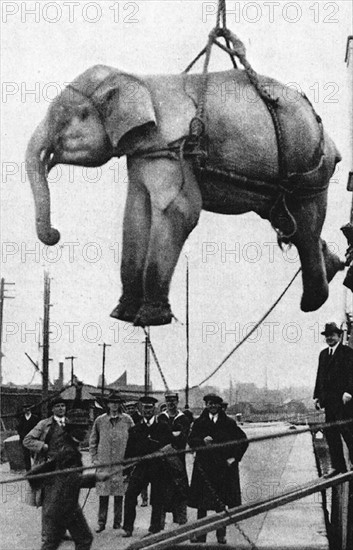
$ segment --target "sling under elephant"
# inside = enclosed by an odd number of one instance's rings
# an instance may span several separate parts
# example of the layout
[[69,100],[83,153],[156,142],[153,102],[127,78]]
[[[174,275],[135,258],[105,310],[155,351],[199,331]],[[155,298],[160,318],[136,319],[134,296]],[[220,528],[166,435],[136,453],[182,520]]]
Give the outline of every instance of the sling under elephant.
[[[173,317],[168,298],[172,276],[185,241],[198,222],[201,210],[224,214],[240,214],[253,211],[271,223],[281,243],[291,243],[297,247],[301,263],[303,288],[301,308],[305,312],[317,310],[328,298],[328,284],[343,264],[320,237],[326,213],[328,184],[340,156],[333,142],[324,131],[321,120],[305,96],[270,78],[257,75],[262,91],[273,98],[276,117],[253,85],[246,71],[237,69],[208,74],[204,108],[202,138],[195,146],[190,139],[190,121],[198,122],[197,113],[200,88],[204,82],[200,74],[137,76],[103,65],[96,65],[77,77],[52,103],[45,118],[36,129],[28,145],[26,163],[35,203],[36,227],[39,239],[47,245],[54,245],[60,240],[60,233],[51,226],[50,199],[47,177],[51,169],[59,163],[93,167],[104,165],[112,158],[126,155],[129,180],[123,227],[123,247],[121,267],[122,296],[110,316],[140,326],[169,324]],[[283,164],[287,171],[283,177]]]

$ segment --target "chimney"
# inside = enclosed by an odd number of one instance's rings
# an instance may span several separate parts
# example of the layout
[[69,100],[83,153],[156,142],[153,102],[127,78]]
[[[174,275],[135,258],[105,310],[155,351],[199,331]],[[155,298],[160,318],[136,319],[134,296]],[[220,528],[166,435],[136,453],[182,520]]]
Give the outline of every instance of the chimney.
[[63,362],[59,362],[59,372],[58,383],[60,390],[64,385],[64,364]]

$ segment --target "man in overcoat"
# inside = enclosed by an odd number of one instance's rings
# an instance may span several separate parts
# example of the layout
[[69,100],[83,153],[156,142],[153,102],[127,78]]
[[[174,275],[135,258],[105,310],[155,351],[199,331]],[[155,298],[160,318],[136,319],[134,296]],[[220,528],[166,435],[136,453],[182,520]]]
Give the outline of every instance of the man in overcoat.
[[[127,468],[126,472],[129,477],[128,486],[125,497],[123,537],[132,537],[136,513],[137,498],[141,491],[147,484],[151,482],[151,516],[149,533],[158,533],[162,528],[163,505],[165,501],[167,477],[162,457],[138,463],[131,468]],[[157,400],[150,396],[144,396],[139,400],[142,405],[142,420],[130,429],[125,458],[142,457],[157,451],[171,443],[172,437],[170,429],[166,424],[158,423],[155,414],[155,404]]]
[[109,496],[114,496],[114,510],[113,529],[119,529],[121,526],[124,489],[123,469],[113,464],[124,458],[128,437],[129,430],[133,425],[133,421],[130,416],[122,411],[123,400],[121,396],[118,392],[112,391],[107,398],[108,413],[101,415],[95,420],[91,433],[89,443],[89,450],[93,464],[97,466],[104,463],[112,463],[112,467],[103,469],[109,472],[115,471],[114,475],[104,482],[97,483],[96,491],[99,496],[98,525],[96,529],[97,534],[101,532],[105,529],[107,520],[109,501]]
[[[225,506],[234,507],[241,504],[241,495],[238,466],[248,446],[246,435],[238,426],[222,409],[222,398],[214,394],[209,394],[204,397],[206,406],[199,418],[195,420],[189,438],[189,444],[191,448],[205,447],[196,452],[189,494],[188,505],[193,508],[197,508],[197,518],[200,519],[206,516],[209,509],[218,512],[224,510]],[[226,545],[226,528],[222,527],[216,530],[218,543]],[[234,442],[234,444],[212,450],[212,445],[227,442]],[[195,542],[206,542],[206,534],[195,538]]]
[[23,445],[23,441],[25,437],[39,422],[40,418],[32,413],[32,405],[25,404],[22,409],[23,411],[21,415],[19,416],[17,424],[17,431],[19,435],[20,441],[22,447],[26,471],[29,471],[31,468],[31,452],[28,448]]
[[353,463],[353,349],[342,344],[341,339],[342,331],[335,323],[331,322],[325,325],[325,329],[322,333],[325,337],[328,347],[321,351],[320,355],[316,382],[313,396],[316,408],[325,408],[325,422],[330,423],[352,420],[350,424],[332,426],[325,429],[325,435],[329,448],[332,467],[325,476],[330,477],[347,470],[346,465],[341,436],[342,435],[347,445],[351,464]]
[[[188,482],[185,459],[185,454],[175,455],[170,463],[169,474],[172,482],[168,484],[168,492],[165,504],[165,512],[173,512],[173,523],[183,524],[187,523],[187,504]],[[165,392],[166,410],[159,414],[158,418],[158,422],[167,424],[172,434],[172,448],[179,450],[185,450],[190,428],[190,423],[187,417],[178,407],[179,398],[178,393],[171,391]]]
[[104,473],[94,474],[83,474],[77,471],[33,480],[31,476],[44,473],[48,473],[82,466],[82,458],[78,447],[80,442],[84,440],[89,426],[89,419],[85,410],[79,409],[72,409],[69,413],[61,443],[61,447],[53,458],[35,467],[28,473],[28,479],[32,487],[42,489],[43,496],[42,505],[42,543],[41,550],[56,550],[60,545],[66,530],[70,532],[71,536],[75,543],[75,549],[87,550],[91,548],[93,537],[78,502],[81,487],[93,487],[98,479],[104,479],[108,474]]

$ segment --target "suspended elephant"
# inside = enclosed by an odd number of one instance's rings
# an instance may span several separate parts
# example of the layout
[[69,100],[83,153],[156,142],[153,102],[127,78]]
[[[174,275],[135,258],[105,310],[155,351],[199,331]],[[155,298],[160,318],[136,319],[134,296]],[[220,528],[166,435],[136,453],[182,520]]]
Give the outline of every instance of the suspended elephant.
[[[317,116],[306,98],[272,79],[259,77],[263,86],[271,88],[271,93],[278,97],[277,113],[282,127],[281,145],[279,149],[272,118],[265,104],[253,89],[245,72],[237,69],[209,74],[205,106],[207,162],[197,164],[184,147],[191,120],[195,115],[202,75],[186,74],[137,77],[103,65],[98,65],[89,69],[72,82],[52,103],[46,117],[35,131],[28,145],[26,163],[35,201],[37,235],[46,245],[55,245],[60,239],[60,233],[50,225],[50,197],[46,175],[58,163],[95,167],[103,165],[113,157],[127,156],[129,183],[123,228],[123,248],[121,270],[123,293],[111,316],[140,326],[168,324],[172,318],[168,297],[171,279],[184,242],[197,223],[202,209],[222,214],[238,214],[253,211],[266,219],[281,233],[283,241],[293,243],[298,249],[302,268],[303,290],[301,309],[306,312],[318,309],[328,297],[328,283],[343,265],[320,237],[326,211],[328,183],[340,156],[333,142],[323,131]],[[279,154],[285,150],[289,178],[285,190],[279,181]],[[288,221],[293,230],[286,236]]]

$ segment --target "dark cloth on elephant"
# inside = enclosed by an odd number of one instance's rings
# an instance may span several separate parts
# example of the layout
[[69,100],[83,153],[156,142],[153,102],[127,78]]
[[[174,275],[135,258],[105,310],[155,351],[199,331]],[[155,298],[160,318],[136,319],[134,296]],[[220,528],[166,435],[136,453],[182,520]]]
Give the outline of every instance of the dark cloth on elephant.
[[[208,411],[204,410],[200,417],[194,422],[189,439],[189,444],[191,448],[205,447],[205,451],[201,450],[196,452],[189,494],[188,505],[193,508],[220,511],[220,502],[230,507],[241,505],[241,495],[238,465],[248,446],[246,435],[238,426],[235,421],[228,416],[222,410],[218,414],[218,419],[216,423],[210,420]],[[203,439],[208,436],[212,436],[214,444],[224,443],[234,441],[234,445],[230,445],[212,450],[212,445],[206,445]],[[229,466],[227,459],[235,459],[233,463]]]
[[84,475],[79,472],[75,472],[39,479],[31,479],[31,475],[82,466],[82,459],[77,444],[69,435],[65,434],[62,447],[57,453],[55,457],[46,462],[35,467],[28,473],[28,481],[34,489],[42,488],[42,543],[41,550],[54,550],[59,547],[63,536],[68,529],[75,543],[76,550],[89,550],[93,541],[93,537],[78,503],[80,487],[94,487],[96,480],[95,474]]
[[[344,405],[342,399],[342,395],[346,392],[353,396],[353,351],[350,347],[339,344],[332,357],[329,356],[329,348],[322,350],[319,356],[319,362],[316,382],[313,397],[319,400],[320,406],[325,409],[325,420],[330,423],[342,420],[353,420],[353,399]],[[340,471],[346,471],[346,466],[343,451],[341,436],[342,435],[347,445],[351,462],[353,463],[353,424],[338,426],[332,426],[325,429],[325,435],[329,448],[331,459],[332,467]]]
[[[137,497],[146,486],[151,482],[151,494],[150,501],[152,506],[152,510],[150,532],[157,532],[161,530],[162,515],[163,505],[165,500],[168,477],[164,460],[160,458],[151,459],[137,464],[133,467],[127,468],[126,472],[129,476],[128,487],[125,496],[124,519],[124,524],[123,528],[127,531],[133,531],[134,522],[136,517],[136,513]],[[129,437],[125,454],[125,458],[141,457],[157,451],[171,443],[172,437],[170,430],[167,425],[158,423],[154,416],[154,421],[150,426],[143,420],[129,430]]]

